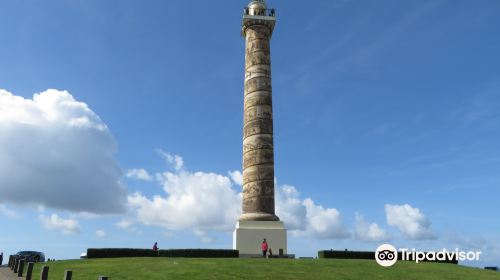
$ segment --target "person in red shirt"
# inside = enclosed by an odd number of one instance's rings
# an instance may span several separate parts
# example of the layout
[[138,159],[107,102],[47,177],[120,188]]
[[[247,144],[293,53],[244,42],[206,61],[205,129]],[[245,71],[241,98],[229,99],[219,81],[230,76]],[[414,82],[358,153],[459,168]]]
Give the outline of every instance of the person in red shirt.
[[268,244],[265,238],[264,238],[262,243],[261,245],[262,253],[263,257],[266,257],[267,255],[268,248]]

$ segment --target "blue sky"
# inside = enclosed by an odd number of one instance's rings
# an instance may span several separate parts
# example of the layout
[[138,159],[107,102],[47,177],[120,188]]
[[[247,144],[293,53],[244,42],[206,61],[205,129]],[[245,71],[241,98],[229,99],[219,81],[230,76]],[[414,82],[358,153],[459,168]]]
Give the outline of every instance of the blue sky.
[[[0,106],[0,248],[8,254],[23,249],[38,249],[55,258],[75,258],[89,247],[149,247],[158,240],[161,248],[209,247],[230,248],[233,215],[226,213],[237,205],[240,188],[235,171],[241,170],[244,44],[240,34],[243,1],[138,1],[56,0],[52,1],[0,1],[0,89],[4,90]],[[483,250],[484,260],[470,265],[500,265],[499,183],[500,179],[500,60],[499,51],[500,2],[492,0],[474,1],[318,1],[306,8],[303,1],[267,1],[277,9],[277,25],[272,39],[273,93],[277,189],[281,192],[282,217],[289,217],[289,251],[301,256],[314,256],[318,249],[334,248],[371,249],[385,240],[399,246],[426,249],[457,248]],[[174,209],[184,198],[212,210],[209,214],[192,210],[189,203]],[[42,91],[38,102],[32,102],[33,95]]]

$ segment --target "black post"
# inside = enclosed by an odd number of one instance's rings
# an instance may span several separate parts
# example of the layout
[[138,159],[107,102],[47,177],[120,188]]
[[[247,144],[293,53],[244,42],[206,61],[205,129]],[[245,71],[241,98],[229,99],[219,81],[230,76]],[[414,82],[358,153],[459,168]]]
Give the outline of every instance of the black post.
[[70,270],[65,270],[65,272],[64,279],[62,280],[71,280],[72,278],[72,271]]
[[110,279],[106,276],[99,276],[98,280],[108,280]]
[[19,262],[18,269],[17,277],[18,275],[18,277],[22,277],[23,275],[24,269],[25,259],[21,259]]
[[19,258],[18,256],[15,260],[14,266],[13,268],[13,272],[15,273],[19,272],[18,271]]
[[40,274],[40,280],[48,280],[49,267],[47,266],[43,266]]
[[283,252],[284,251],[281,247],[279,250],[279,257],[282,258],[283,258],[284,255]]
[[26,280],[32,280],[32,275],[34,264],[33,262],[29,262],[28,265],[27,269]]
[[9,255],[8,267],[10,268],[11,266],[12,259],[12,255]]

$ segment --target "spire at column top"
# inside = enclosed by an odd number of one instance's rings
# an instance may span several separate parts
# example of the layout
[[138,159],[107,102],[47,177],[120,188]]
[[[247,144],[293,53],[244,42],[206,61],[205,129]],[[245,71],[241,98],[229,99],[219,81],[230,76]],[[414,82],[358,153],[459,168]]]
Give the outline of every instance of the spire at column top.
[[258,5],[264,8],[265,9],[267,9],[266,1],[264,0],[254,0],[247,6],[250,7],[253,5]]
[[242,27],[242,36],[245,37],[246,29],[250,26],[254,25],[258,25],[265,26],[269,28],[271,34],[272,34],[274,27],[276,19],[275,9],[268,9],[265,0],[252,0],[248,6],[244,8],[243,20]]

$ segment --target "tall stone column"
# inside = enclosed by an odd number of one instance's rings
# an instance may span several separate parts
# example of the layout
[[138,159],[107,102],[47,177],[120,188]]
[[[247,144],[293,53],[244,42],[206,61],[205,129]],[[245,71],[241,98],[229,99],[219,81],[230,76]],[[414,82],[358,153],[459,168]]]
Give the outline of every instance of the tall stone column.
[[246,40],[245,71],[244,98],[244,128],[243,151],[243,203],[242,208],[243,212],[239,221],[276,221],[280,220],[275,214],[274,181],[274,155],[271,69],[270,40],[273,30],[275,21],[274,16],[270,16],[270,11],[266,11],[265,2],[255,1],[248,6],[248,17],[244,17],[242,33]]
[[252,1],[244,11],[242,30],[242,36],[246,39],[245,62],[244,103],[243,172],[243,193],[242,212],[233,235],[233,248],[239,250],[240,256],[254,256],[262,254],[260,244],[265,238],[273,252],[282,252],[287,255],[287,243],[286,230],[283,223],[275,214],[273,121],[270,42],[275,24],[275,11],[268,9],[264,0]]

